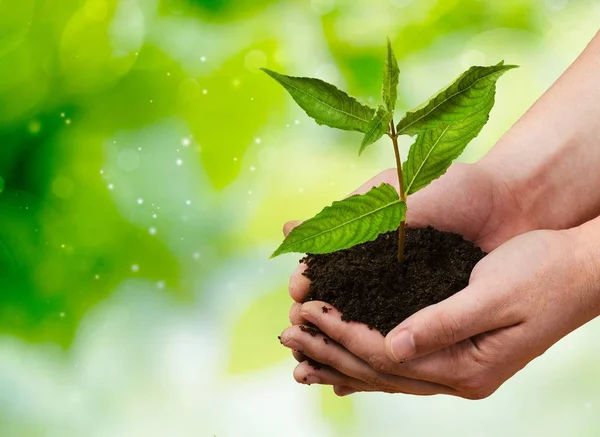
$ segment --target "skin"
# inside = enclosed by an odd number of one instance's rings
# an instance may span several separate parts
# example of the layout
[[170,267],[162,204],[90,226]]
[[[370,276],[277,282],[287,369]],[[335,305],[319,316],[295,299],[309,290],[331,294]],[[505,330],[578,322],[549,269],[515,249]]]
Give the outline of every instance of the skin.
[[[300,363],[293,372],[297,382],[331,385],[339,396],[361,391],[375,391],[423,395],[448,394],[470,399],[486,398],[513,375],[563,337],[600,314],[600,273],[596,261],[600,255],[600,196],[597,188],[600,184],[600,146],[600,86],[598,80],[600,65],[600,36],[596,35],[582,55],[481,161],[472,165],[453,165],[443,177],[409,198],[407,225],[417,227],[430,226],[461,234],[490,253],[474,269],[468,287],[445,301],[426,308],[407,319],[385,337],[361,324],[342,322],[336,309],[322,313],[323,302],[304,302],[310,283],[301,273],[306,267],[300,264],[290,279],[290,295],[296,302],[290,310],[291,327],[282,332],[282,343],[293,350]],[[384,181],[397,186],[395,170],[388,170],[369,181],[356,192],[362,193]],[[307,322],[314,324],[325,334],[312,337],[297,326]],[[326,365],[317,371],[304,361],[307,356]],[[284,228],[285,234],[299,222],[289,222]]]

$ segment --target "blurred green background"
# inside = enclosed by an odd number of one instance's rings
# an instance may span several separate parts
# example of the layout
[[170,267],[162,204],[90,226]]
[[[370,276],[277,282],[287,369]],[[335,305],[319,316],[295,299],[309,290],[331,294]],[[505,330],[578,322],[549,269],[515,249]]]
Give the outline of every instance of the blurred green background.
[[393,165],[393,152],[384,140],[357,159],[360,136],[320,127],[307,118],[281,88],[257,70],[264,66],[291,74],[317,76],[344,88],[364,101],[378,100],[385,36],[391,38],[401,66],[399,113],[417,105],[472,64],[494,64],[503,59],[523,67],[502,80],[490,123],[461,159],[468,162],[480,158],[574,59],[599,28],[600,0],[350,0],[0,0],[0,437],[350,436],[430,435],[483,436],[596,436],[600,434],[600,349],[596,348],[600,325],[593,323],[574,333],[510,381],[491,398],[477,403],[448,398],[424,398],[363,394],[338,400],[327,388],[297,386],[292,377],[293,361],[275,338],[287,324],[287,278],[298,256],[267,259],[280,240],[284,221],[311,216],[332,200],[342,197],[375,173]]

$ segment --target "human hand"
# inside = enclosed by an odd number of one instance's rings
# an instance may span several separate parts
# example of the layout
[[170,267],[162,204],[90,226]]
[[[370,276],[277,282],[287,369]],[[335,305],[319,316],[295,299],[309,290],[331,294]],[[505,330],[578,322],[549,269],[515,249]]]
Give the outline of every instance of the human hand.
[[[532,224],[508,218],[521,216],[515,210],[516,202],[512,200],[513,193],[506,189],[507,185],[491,176],[497,173],[482,169],[476,165],[454,164],[440,182],[436,181],[428,187],[409,197],[409,214],[407,218],[408,226],[421,227],[430,225],[442,230],[458,233],[475,242],[485,250],[490,250],[514,235],[526,231]],[[290,321],[296,325],[307,322],[299,315],[300,305],[305,299],[309,289],[309,280],[301,274],[306,268],[305,264],[300,264],[290,279],[290,294],[296,302],[290,312]],[[365,193],[372,187],[385,182],[398,187],[396,171],[392,169],[380,174],[366,183],[352,194]],[[284,227],[284,234],[289,233],[298,222],[289,222]],[[305,358],[295,351],[294,356],[300,361]]]
[[405,320],[386,337],[360,323],[342,321],[337,310],[322,312],[323,302],[307,302],[297,309],[299,316],[317,326],[324,333],[313,337],[296,326],[287,329],[281,336],[283,344],[325,365],[317,371],[307,362],[300,363],[293,373],[298,382],[332,385],[337,394],[344,395],[359,391],[377,391],[425,395],[448,394],[471,399],[480,399],[488,396],[509,378],[565,335],[600,314],[600,296],[593,280],[597,275],[594,259],[585,249],[586,244],[577,228],[569,231],[533,231],[513,239],[492,252],[475,267],[468,287],[444,301],[426,308]]

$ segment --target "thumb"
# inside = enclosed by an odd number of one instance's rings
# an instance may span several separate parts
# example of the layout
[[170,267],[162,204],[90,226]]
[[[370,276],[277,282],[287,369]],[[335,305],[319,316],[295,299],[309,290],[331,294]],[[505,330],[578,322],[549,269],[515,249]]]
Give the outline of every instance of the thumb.
[[290,232],[296,227],[302,223],[302,221],[300,220],[292,220],[294,221],[289,221],[285,223],[283,227],[283,231],[284,237],[287,237]]
[[401,362],[432,353],[479,334],[495,329],[511,325],[509,315],[501,301],[502,293],[490,293],[490,290],[483,290],[473,284],[460,292],[437,304],[425,308],[408,318],[390,332],[385,339],[385,352],[393,362]]

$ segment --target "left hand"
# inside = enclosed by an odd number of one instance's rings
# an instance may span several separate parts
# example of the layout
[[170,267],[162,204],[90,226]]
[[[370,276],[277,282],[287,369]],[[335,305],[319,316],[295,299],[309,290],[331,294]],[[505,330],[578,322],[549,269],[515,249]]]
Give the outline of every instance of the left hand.
[[342,321],[337,310],[322,312],[323,302],[307,302],[298,308],[301,317],[315,324],[327,337],[320,335],[313,337],[296,326],[289,327],[281,336],[283,344],[325,365],[317,371],[306,361],[300,363],[293,373],[298,382],[332,385],[339,396],[359,391],[375,391],[423,395],[448,394],[470,399],[480,399],[489,396],[504,382],[565,335],[600,314],[600,296],[596,282],[598,268],[589,254],[582,249],[587,237],[578,227],[568,231],[533,231],[515,238],[496,249],[474,268],[468,288],[444,301],[424,309],[405,320],[386,337],[362,324]]

